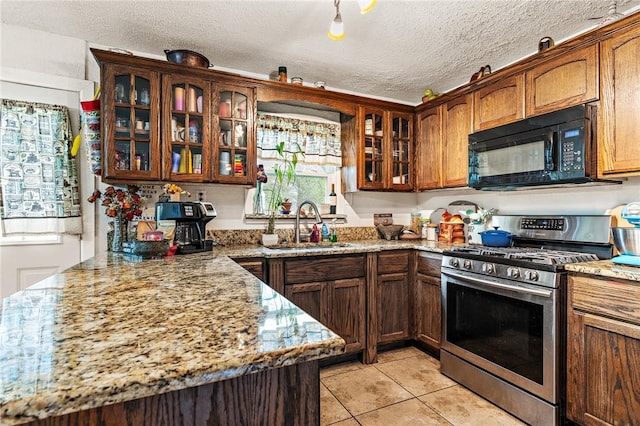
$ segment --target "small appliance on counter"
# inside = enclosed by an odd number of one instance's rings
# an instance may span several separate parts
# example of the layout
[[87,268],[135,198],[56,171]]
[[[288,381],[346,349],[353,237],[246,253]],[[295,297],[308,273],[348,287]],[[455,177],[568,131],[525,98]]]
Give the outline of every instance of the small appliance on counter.
[[217,212],[211,202],[158,202],[156,205],[156,220],[159,227],[174,227],[174,243],[177,247],[176,254],[185,254],[201,252],[212,250],[214,241],[206,239],[206,224],[217,216]]
[[634,226],[632,227],[612,227],[611,232],[614,243],[619,253],[619,255],[611,259],[613,263],[632,266],[640,267],[640,202],[634,202],[625,206],[622,210],[621,217]]

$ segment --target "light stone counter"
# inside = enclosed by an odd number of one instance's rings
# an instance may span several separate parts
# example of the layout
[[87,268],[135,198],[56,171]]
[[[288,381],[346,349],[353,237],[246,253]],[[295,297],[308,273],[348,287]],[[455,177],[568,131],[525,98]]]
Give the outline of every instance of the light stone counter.
[[375,240],[360,240],[347,242],[329,243],[309,243],[287,244],[270,247],[266,247],[259,245],[218,246],[213,248],[214,253],[234,258],[245,258],[258,257],[267,258],[290,257],[300,257],[326,255],[335,255],[355,253],[380,252],[380,251],[410,249],[440,253],[455,246],[462,246],[443,243],[430,242],[423,240],[387,240],[377,239]]
[[122,255],[107,254],[82,263],[3,300],[0,321],[0,424],[8,425],[70,413],[221,381],[254,372],[306,362],[342,353],[346,344],[343,340],[225,256],[212,252],[152,260],[134,261]]
[[640,282],[640,267],[636,267],[616,264],[608,260],[601,260],[599,261],[571,264],[565,266],[566,270],[598,276],[620,279]]

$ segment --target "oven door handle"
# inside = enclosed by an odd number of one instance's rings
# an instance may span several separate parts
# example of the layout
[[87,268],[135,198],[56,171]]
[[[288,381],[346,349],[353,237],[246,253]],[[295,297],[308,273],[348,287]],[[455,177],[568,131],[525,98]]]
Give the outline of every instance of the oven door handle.
[[452,272],[447,271],[444,275],[450,276],[462,279],[486,286],[489,286],[502,289],[515,291],[521,293],[531,294],[531,295],[544,297],[549,298],[553,295],[551,290],[540,290],[521,287],[508,284],[497,283],[468,276],[459,274]]

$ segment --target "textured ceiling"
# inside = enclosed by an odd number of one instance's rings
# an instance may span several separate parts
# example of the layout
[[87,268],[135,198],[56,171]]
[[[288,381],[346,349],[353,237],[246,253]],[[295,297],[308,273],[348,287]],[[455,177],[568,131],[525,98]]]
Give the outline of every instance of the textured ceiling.
[[[120,1],[77,0],[73,1],[28,1],[0,0],[1,22],[82,39],[92,43],[159,55],[166,49],[188,49],[202,53],[218,68],[267,75],[274,73],[279,65],[286,65],[290,76],[302,76],[307,84],[322,79],[328,88],[413,104],[420,103],[423,91],[427,86],[437,92],[450,90],[467,82],[472,74],[488,63],[494,71],[537,51],[538,41],[546,35],[558,42],[596,26],[598,21],[590,18],[606,15],[611,0],[438,0],[404,1],[380,0],[371,12],[361,16],[356,0],[342,0],[340,7],[347,37],[340,41],[330,40],[326,34],[334,13],[333,0],[250,1],[240,0],[187,1],[183,0],[159,1],[136,0]],[[619,0],[618,12],[627,13],[640,7],[640,0]]]

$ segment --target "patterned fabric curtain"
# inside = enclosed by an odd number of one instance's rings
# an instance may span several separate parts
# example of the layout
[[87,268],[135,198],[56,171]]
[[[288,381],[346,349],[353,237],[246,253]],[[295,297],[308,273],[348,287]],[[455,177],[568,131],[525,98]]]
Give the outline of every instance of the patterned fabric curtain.
[[[0,207],[4,234],[41,233],[81,233],[79,186],[76,160],[70,157],[70,147],[72,135],[68,109],[62,106],[2,99],[0,110],[0,166],[1,190]],[[61,218],[73,218],[73,220],[65,220]]]
[[341,166],[341,143],[340,124],[328,121],[316,121],[270,114],[257,114],[257,134],[258,156],[265,158],[276,158],[276,145],[283,141],[285,141],[285,151],[296,152],[296,145],[300,146],[305,155],[304,162],[313,164]]

